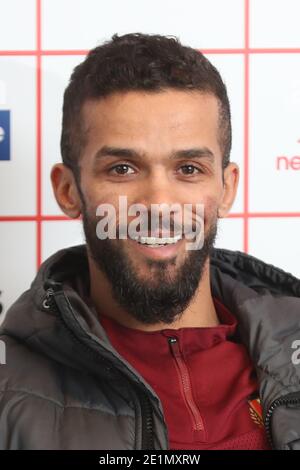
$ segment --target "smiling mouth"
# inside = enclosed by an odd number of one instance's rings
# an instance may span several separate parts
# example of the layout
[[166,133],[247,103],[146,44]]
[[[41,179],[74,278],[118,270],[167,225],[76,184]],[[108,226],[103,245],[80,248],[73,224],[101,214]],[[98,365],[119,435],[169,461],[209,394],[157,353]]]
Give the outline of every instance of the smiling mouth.
[[133,240],[137,242],[139,244],[144,245],[150,248],[157,248],[170,245],[175,245],[178,241],[182,239],[182,235],[176,235],[178,236],[170,237],[154,237],[138,236],[133,238]]

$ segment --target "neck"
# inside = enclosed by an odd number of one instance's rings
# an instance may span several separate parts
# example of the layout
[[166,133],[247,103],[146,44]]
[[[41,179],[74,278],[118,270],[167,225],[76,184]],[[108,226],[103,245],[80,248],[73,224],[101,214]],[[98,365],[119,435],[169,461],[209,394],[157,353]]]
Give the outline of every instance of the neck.
[[210,279],[209,258],[207,261],[204,268],[202,277],[197,290],[191,302],[182,314],[180,318],[171,323],[166,324],[162,322],[150,325],[146,325],[130,315],[130,313],[123,309],[113,298],[111,286],[105,275],[96,265],[92,258],[88,256],[90,276],[90,297],[99,315],[103,315],[110,318],[127,327],[137,329],[144,331],[154,331],[164,329],[177,329],[187,327],[209,327],[218,325],[219,323],[211,292]]

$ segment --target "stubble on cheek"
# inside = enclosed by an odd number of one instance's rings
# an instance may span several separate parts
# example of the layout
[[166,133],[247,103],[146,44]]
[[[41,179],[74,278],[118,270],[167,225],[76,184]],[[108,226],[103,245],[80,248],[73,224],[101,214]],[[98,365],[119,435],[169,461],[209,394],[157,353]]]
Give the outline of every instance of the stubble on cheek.
[[205,233],[215,224],[218,217],[218,201],[216,197],[209,197],[205,200],[204,209],[204,223]]

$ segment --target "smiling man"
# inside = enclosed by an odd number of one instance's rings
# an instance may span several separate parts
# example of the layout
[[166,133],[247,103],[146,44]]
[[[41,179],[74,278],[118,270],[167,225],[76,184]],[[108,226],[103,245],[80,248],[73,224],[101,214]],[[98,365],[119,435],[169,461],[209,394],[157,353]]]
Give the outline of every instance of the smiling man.
[[[292,360],[292,346],[299,337],[300,282],[290,274],[241,252],[214,248],[218,219],[227,216],[236,196],[239,176],[239,167],[230,161],[231,135],[230,107],[225,86],[218,72],[202,54],[172,38],[155,35],[130,34],[118,36],[91,51],[83,63],[76,67],[64,95],[61,147],[63,163],[58,163],[52,168],[51,177],[56,199],[63,212],[73,219],[81,216],[87,244],[59,251],[43,263],[31,287],[11,307],[1,328],[1,338],[7,346],[7,364],[0,368],[0,447],[5,449],[239,449],[300,448],[300,399],[299,370]],[[151,224],[131,236],[123,226],[124,214],[131,223],[134,212],[122,213],[118,201],[126,197],[127,206],[144,205],[147,219],[152,219],[153,206],[190,207],[191,227],[197,228],[197,206],[204,207],[201,227],[202,245],[188,250],[189,233],[182,230],[175,213],[171,216],[168,237],[164,232],[166,219],[162,216],[153,234]],[[114,208],[116,236],[99,237],[99,220],[103,220],[103,208]]]

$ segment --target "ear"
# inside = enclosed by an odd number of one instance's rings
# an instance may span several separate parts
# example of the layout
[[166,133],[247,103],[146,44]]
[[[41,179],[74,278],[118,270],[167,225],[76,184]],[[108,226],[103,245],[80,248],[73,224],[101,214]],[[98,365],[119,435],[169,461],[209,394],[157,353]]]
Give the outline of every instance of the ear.
[[230,210],[233,204],[235,199],[238,186],[239,178],[239,168],[236,163],[230,162],[224,170],[224,174],[223,193],[221,201],[218,208],[218,217],[221,218],[226,217]]
[[80,216],[81,212],[81,202],[80,198],[73,173],[67,166],[61,163],[59,163],[54,165],[51,171],[51,180],[54,193],[57,202],[60,207],[65,214],[71,218],[76,218]]

